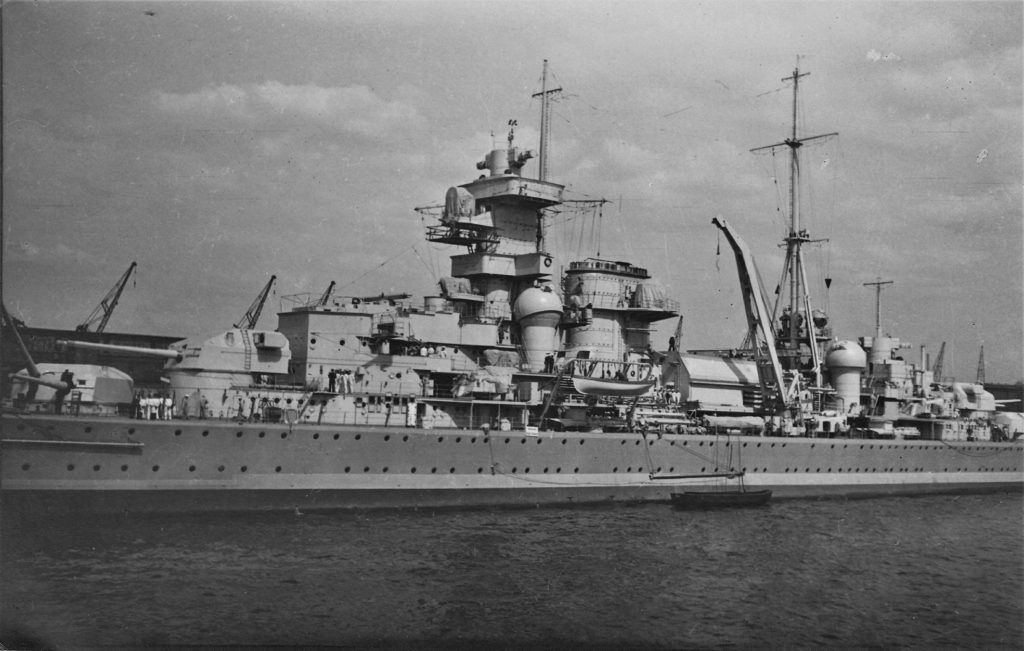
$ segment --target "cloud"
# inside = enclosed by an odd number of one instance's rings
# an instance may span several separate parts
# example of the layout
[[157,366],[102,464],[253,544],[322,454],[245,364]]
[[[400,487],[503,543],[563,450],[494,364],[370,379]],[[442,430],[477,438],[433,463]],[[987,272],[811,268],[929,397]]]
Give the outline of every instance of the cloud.
[[870,61],[877,62],[881,61],[888,62],[894,62],[902,60],[900,56],[892,52],[883,55],[882,53],[872,48],[867,54],[866,58]]
[[210,86],[191,93],[157,92],[154,101],[156,108],[166,115],[190,119],[230,120],[244,122],[249,126],[282,121],[293,123],[297,120],[322,127],[368,137],[380,137],[396,131],[404,132],[422,126],[424,119],[414,106],[398,101],[390,101],[378,95],[368,86],[323,87],[309,84],[291,86],[274,80],[259,84]]

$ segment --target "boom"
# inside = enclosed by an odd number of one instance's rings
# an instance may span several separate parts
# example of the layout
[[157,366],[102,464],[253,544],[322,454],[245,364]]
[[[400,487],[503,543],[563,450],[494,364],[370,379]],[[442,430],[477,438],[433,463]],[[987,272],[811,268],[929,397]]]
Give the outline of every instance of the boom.
[[794,399],[785,385],[783,371],[777,354],[776,343],[768,302],[751,254],[748,247],[732,230],[726,221],[716,217],[712,221],[724,234],[734,252],[749,330],[749,338],[752,343],[757,362],[759,383],[766,400],[766,404],[778,409],[788,408]]
[[88,332],[90,328],[97,323],[95,333],[103,332],[115,308],[131,274],[138,265],[133,261],[127,270],[120,278],[85,321],[76,327],[76,332]]
[[276,280],[276,275],[272,275],[268,282],[254,301],[240,321],[233,325],[234,327],[249,330],[254,329],[261,313],[267,298]]

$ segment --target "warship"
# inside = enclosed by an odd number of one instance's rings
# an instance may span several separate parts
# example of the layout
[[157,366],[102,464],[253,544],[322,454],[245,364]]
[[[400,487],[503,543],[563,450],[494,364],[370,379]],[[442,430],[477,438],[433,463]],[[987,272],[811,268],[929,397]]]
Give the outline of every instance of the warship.
[[[712,354],[681,351],[681,309],[647,270],[626,261],[593,258],[559,261],[545,246],[544,219],[568,202],[563,185],[547,180],[546,139],[551,106],[544,74],[539,153],[515,146],[514,131],[476,165],[476,178],[448,189],[442,205],[416,209],[430,218],[426,239],[455,248],[449,275],[438,282],[436,294],[415,300],[410,294],[339,296],[330,288],[279,313],[276,330],[259,329],[252,318],[214,335],[181,340],[162,350],[67,340],[63,347],[164,359],[165,391],[139,391],[127,375],[103,366],[35,365],[26,351],[26,368],[12,377],[0,422],[0,479],[5,513],[45,514],[406,508],[670,501],[673,494],[730,490],[771,491],[776,499],[1020,490],[1024,482],[1024,447],[1019,420],[999,418],[994,401],[981,385],[950,383],[900,356],[906,344],[880,333],[856,341],[834,339],[827,316],[811,307],[800,247],[809,240],[793,200],[782,290],[773,303],[760,280],[751,250],[725,219],[713,220],[734,252],[749,332],[745,349]],[[664,351],[653,348],[654,325],[673,319],[680,325]],[[798,138],[794,120],[793,136],[773,147],[788,147],[795,171],[799,146],[814,138]],[[524,166],[537,157],[536,179],[524,175]],[[794,116],[800,71],[793,72]]]

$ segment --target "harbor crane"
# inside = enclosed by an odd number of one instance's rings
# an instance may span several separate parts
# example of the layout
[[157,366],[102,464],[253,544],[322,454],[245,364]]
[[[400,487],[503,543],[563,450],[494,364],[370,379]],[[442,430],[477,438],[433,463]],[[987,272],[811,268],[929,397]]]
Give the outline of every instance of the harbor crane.
[[942,380],[946,342],[944,340],[941,345],[938,355],[933,367],[933,376],[935,382],[941,382]]
[[234,327],[249,330],[254,329],[257,323],[265,303],[276,281],[276,275],[272,275],[267,283],[250,306],[243,317],[238,322],[234,324]]
[[137,266],[137,262],[133,261],[127,270],[119,279],[86,320],[74,328],[76,332],[89,332],[91,328],[95,326],[94,332],[99,333],[103,332],[118,302],[130,276]]
[[319,307],[326,305],[331,296],[335,286],[336,282],[332,280],[326,290],[317,302],[316,305]]

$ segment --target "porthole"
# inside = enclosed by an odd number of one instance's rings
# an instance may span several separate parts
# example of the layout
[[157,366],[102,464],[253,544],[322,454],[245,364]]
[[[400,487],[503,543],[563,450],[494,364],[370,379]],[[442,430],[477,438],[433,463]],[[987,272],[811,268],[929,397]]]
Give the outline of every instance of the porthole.
[[626,440],[623,440],[619,443],[624,446],[626,444]]
[[313,435],[313,439],[315,440],[319,439],[319,433],[314,433]]
[[526,443],[526,439],[525,436],[521,441],[520,440],[521,444],[525,444]]
[[615,473],[616,473],[618,469],[617,467],[613,467],[612,472]]
[[[524,469],[524,473],[527,474],[530,472],[530,468],[528,467]],[[452,469],[453,471],[455,470],[453,469]]]
[[126,465],[122,465],[121,468],[122,471],[125,472],[128,470],[128,466]]
[[360,440],[361,438],[361,434],[356,434],[354,438],[356,440]]
[[384,437],[384,441],[386,442],[390,440],[390,435],[385,435]]
[[437,470],[436,466],[431,469],[431,473],[434,474],[436,474]]
[[243,436],[243,432],[241,431],[237,431],[236,434],[236,438],[240,438]]
[[476,438],[474,437],[470,439],[470,443],[474,443],[476,442]]
[[281,439],[286,439],[287,437],[287,432],[282,432],[280,436]]
[[97,464],[93,466],[93,470],[98,472],[101,468],[101,466]]
[[382,468],[382,473],[387,473],[388,471],[388,466],[387,468],[386,466]]
[[26,471],[30,469],[30,464],[26,464],[28,463],[21,465],[21,469],[24,471]]
[[225,466],[223,465],[219,465],[218,467],[218,471],[221,472],[222,472],[225,470]]
[[134,427],[128,429],[128,434],[130,434],[130,435],[135,433],[135,429]]
[[364,467],[364,473],[368,473],[370,470],[370,468],[368,467]]
[[344,472],[346,473],[349,473],[351,469],[349,466],[347,466],[344,468]]
[[176,429],[174,433],[176,437],[177,436],[180,436],[182,432],[182,430],[180,429]]
[[259,432],[258,437],[260,438],[264,438],[265,436],[265,432]]
[[406,435],[402,437],[403,442],[407,442],[409,438],[408,435]]
[[152,468],[153,472],[155,472],[159,471],[159,465],[154,465]]
[[444,441],[444,437],[443,436],[439,436],[437,440],[439,442],[437,443],[442,443]]
[[275,468],[275,472],[278,473],[279,473],[282,471],[282,467],[280,466],[276,466]]
[[240,471],[243,473],[247,472],[247,466],[241,466]]
[[513,467],[512,469],[512,473],[515,474],[517,471],[517,467]]
[[461,441],[461,437],[456,437],[455,441],[456,443],[460,443]]
[[454,474],[456,470],[454,467],[451,467],[449,471],[452,474]]
[[579,472],[579,468],[577,466],[573,471],[574,473],[578,473]]
[[562,439],[561,443],[563,444],[561,445],[566,445],[567,443],[567,439]]
[[335,433],[333,436],[333,440],[339,440],[340,436],[340,434]]
[[546,466],[543,470],[543,473],[546,474],[547,474],[549,470]]
[[204,430],[201,434],[203,437],[207,437],[209,433],[209,431],[208,430]]
[[191,465],[189,467],[189,472],[194,472],[197,466]]

